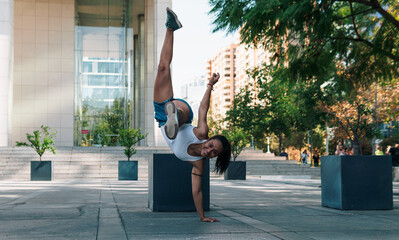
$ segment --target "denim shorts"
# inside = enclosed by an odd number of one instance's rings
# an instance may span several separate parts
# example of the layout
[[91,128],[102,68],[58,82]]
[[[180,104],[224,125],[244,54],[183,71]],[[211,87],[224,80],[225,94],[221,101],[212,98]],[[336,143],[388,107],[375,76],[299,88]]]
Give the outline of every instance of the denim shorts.
[[166,103],[173,100],[178,100],[183,102],[188,106],[190,111],[190,115],[188,119],[185,123],[191,123],[193,119],[193,113],[192,109],[188,103],[185,100],[171,97],[173,98],[171,98],[161,103],[156,102],[154,101],[155,120],[159,123],[159,127],[163,126],[166,122],[167,121],[167,117],[164,108]]

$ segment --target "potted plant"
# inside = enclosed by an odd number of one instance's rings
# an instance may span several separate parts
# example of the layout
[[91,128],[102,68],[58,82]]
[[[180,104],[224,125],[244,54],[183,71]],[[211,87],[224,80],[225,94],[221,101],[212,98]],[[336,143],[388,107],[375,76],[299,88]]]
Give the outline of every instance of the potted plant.
[[130,158],[137,152],[134,146],[136,143],[145,138],[148,134],[141,134],[141,129],[137,129],[131,128],[133,129],[125,129],[119,130],[119,141],[120,145],[124,147],[124,153],[128,159],[127,161],[118,161],[118,180],[138,180],[138,161],[130,161]]
[[42,161],[42,155],[48,150],[55,154],[56,152],[54,146],[54,142],[53,138],[54,138],[57,132],[55,131],[50,132],[50,127],[42,125],[40,130],[33,131],[33,135],[26,132],[27,139],[29,143],[21,142],[16,141],[16,146],[25,146],[33,148],[37,153],[39,155],[40,161],[31,161],[31,181],[51,181],[52,177],[52,165],[51,161]]
[[243,150],[246,145],[249,144],[248,136],[249,135],[244,132],[242,128],[235,127],[230,131],[224,131],[224,135],[228,138],[231,144],[231,148],[233,157],[233,161],[231,161],[228,167],[226,172],[224,174],[224,179],[227,180],[246,180],[246,161],[236,161],[236,159]]

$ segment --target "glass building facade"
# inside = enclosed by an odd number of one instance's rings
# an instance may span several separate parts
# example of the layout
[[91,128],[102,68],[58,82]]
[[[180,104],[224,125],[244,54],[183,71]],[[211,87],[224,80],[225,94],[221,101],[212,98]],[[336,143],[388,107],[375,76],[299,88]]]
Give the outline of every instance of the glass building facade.
[[132,94],[133,76],[133,20],[132,15],[133,0],[117,0],[95,1],[95,7],[93,1],[81,0],[76,0],[75,7],[75,77],[74,146],[114,146],[118,144],[118,131],[132,126],[132,117],[131,113],[133,98]]

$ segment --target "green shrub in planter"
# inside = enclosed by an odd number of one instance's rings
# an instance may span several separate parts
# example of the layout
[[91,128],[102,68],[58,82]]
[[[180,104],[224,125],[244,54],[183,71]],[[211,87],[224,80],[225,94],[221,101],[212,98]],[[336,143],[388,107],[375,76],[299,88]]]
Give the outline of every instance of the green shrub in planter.
[[227,180],[245,180],[246,178],[246,163],[245,161],[239,162],[240,161],[235,161],[236,159],[243,150],[245,146],[249,145],[249,138],[248,134],[245,133],[242,128],[235,127],[229,131],[224,131],[223,133],[231,143],[231,147],[233,158],[233,162],[230,163],[228,168],[224,175],[224,179]]
[[29,143],[21,142],[16,141],[16,146],[25,146],[33,148],[37,153],[39,155],[40,161],[31,161],[31,180],[51,180],[52,172],[51,161],[42,161],[42,155],[48,150],[55,154],[56,152],[54,146],[54,142],[53,138],[54,138],[57,132],[55,131],[50,132],[50,127],[42,125],[40,130],[33,131],[34,134],[26,133],[27,139]]
[[119,130],[119,142],[121,146],[125,147],[124,152],[124,154],[128,157],[128,161],[130,161],[131,156],[133,156],[137,152],[134,147],[135,144],[146,137],[149,134],[147,133],[144,135],[141,134],[141,129],[135,129],[131,128],[133,129],[125,129]]
[[27,139],[29,143],[30,144],[23,142],[16,142],[16,146],[27,146],[32,148],[36,151],[39,156],[41,162],[42,156],[46,150],[50,150],[53,154],[57,154],[56,153],[54,146],[54,142],[53,138],[54,138],[57,132],[56,131],[50,132],[50,127],[41,125],[41,130],[37,130],[33,132],[33,135],[29,133],[26,133]]
[[124,129],[119,131],[119,141],[120,145],[124,147],[124,154],[128,157],[128,161],[119,161],[118,166],[118,180],[138,180],[138,161],[130,161],[130,158],[137,152],[134,146],[136,143],[145,138],[148,134],[141,134],[141,129]]

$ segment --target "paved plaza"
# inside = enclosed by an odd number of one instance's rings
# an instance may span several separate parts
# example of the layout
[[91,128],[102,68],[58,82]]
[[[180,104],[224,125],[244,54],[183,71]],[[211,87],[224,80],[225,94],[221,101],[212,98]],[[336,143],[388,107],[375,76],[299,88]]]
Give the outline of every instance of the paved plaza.
[[394,209],[386,211],[343,211],[321,207],[321,195],[320,180],[300,179],[254,179],[243,181],[227,181],[220,179],[211,179],[211,211],[205,215],[221,219],[219,223],[201,223],[195,212],[151,212],[147,207],[147,181],[76,180],[70,181],[35,182],[25,181],[0,181],[0,239],[47,239],[51,240],[68,239],[207,239],[360,239],[399,239],[399,185],[394,182]]

